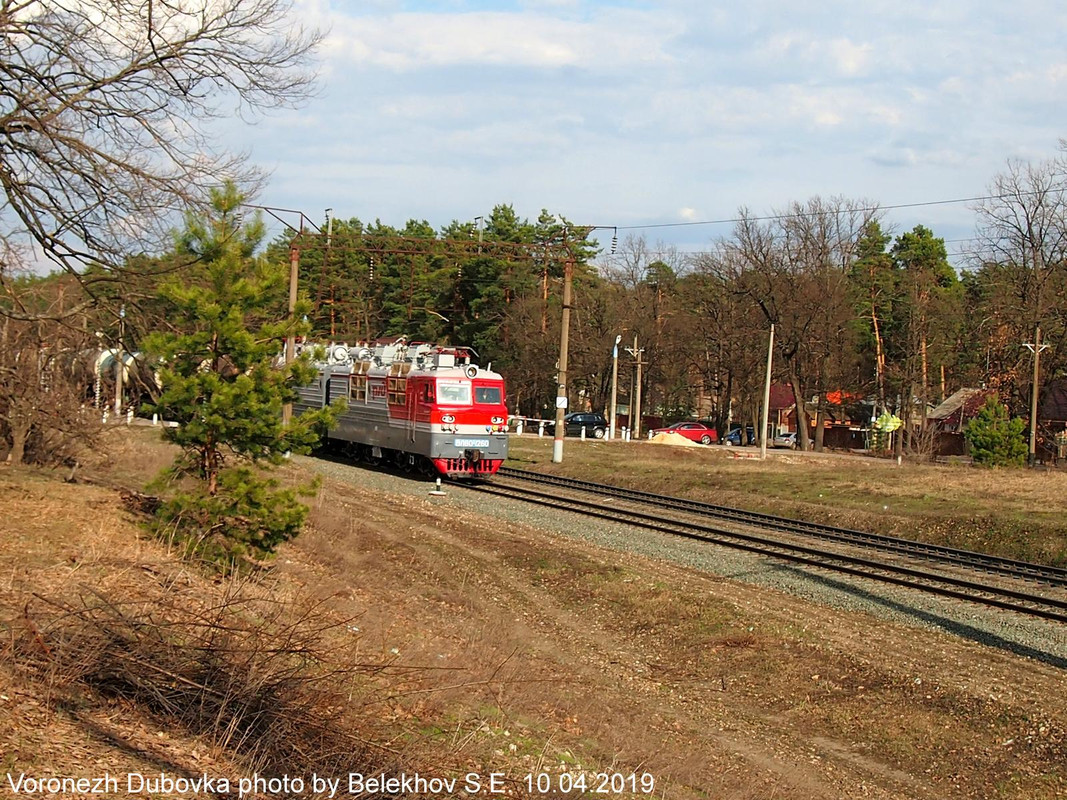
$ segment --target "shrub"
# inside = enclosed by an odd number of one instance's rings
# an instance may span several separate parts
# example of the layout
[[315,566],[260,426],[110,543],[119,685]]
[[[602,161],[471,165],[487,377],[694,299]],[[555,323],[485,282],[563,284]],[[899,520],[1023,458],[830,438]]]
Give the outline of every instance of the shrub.
[[1028,449],[1022,435],[1025,428],[1025,422],[1019,418],[1010,418],[1007,407],[994,396],[990,396],[978,413],[964,428],[964,435],[969,445],[972,457],[976,463],[988,466],[1017,466],[1025,463]]
[[219,474],[218,488],[215,494],[208,493],[202,483],[195,484],[186,491],[179,491],[161,505],[156,513],[158,532],[180,542],[187,555],[196,555],[221,564],[244,558],[260,559],[274,552],[277,546],[295,537],[302,529],[308,509],[297,497],[312,495],[317,487],[317,483],[290,489],[279,488],[278,481],[260,476],[248,467],[222,469]]

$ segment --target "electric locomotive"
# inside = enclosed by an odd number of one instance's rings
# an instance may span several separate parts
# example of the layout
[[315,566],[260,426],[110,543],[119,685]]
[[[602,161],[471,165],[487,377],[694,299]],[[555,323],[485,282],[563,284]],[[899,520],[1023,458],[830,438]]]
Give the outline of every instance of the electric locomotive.
[[324,407],[339,398],[347,399],[347,407],[327,433],[326,445],[340,446],[352,455],[372,461],[390,461],[404,468],[419,468],[448,477],[479,477],[494,474],[507,456],[508,436],[503,377],[475,363],[475,353],[469,348],[411,342],[401,338],[367,346],[327,345],[324,360],[315,362],[319,372],[315,382],[299,389],[300,399],[294,406],[295,413]]

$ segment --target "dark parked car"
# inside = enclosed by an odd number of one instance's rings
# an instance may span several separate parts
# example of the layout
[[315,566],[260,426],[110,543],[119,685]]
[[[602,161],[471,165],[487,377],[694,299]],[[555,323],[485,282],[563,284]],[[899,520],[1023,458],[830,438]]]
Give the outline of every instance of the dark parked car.
[[739,427],[734,428],[727,433],[723,439],[723,444],[736,446],[747,445],[754,445],[756,440],[754,430],[750,425],[743,430]]
[[571,412],[564,417],[565,435],[579,437],[584,426],[585,434],[589,438],[603,439],[607,433],[608,423],[604,416],[598,413],[584,412]]
[[717,430],[704,423],[692,421],[684,421],[675,423],[667,427],[652,430],[652,434],[667,433],[676,433],[692,441],[707,445],[717,441]]

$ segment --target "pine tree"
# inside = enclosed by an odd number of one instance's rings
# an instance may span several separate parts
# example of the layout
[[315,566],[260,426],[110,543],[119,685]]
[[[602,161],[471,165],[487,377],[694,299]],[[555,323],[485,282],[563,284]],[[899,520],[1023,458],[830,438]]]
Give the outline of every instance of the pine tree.
[[989,396],[980,411],[964,428],[964,435],[970,447],[971,454],[975,462],[988,466],[1015,466],[1024,464],[1028,451],[1027,445],[1023,438],[1026,423],[1020,418],[1010,418],[1006,407],[994,396]]
[[255,255],[265,233],[262,221],[243,219],[240,194],[231,183],[213,194],[213,212],[204,219],[189,215],[176,243],[177,255],[197,260],[194,267],[160,288],[161,297],[169,304],[172,332],[151,334],[144,348],[161,359],[162,394],[151,410],[179,425],[165,429],[164,437],[182,449],[166,476],[177,491],[159,510],[159,527],[185,542],[189,549],[216,560],[267,556],[280,544],[300,532],[307,510],[296,497],[310,488],[280,489],[277,481],[262,474],[267,467],[281,463],[286,452],[307,452],[317,441],[319,431],[331,421],[331,411],[302,415],[283,426],[282,407],[297,398],[296,387],[312,381],[315,371],[304,357],[282,366],[277,363],[286,337],[303,333],[302,307],[291,320],[285,308],[286,268]]

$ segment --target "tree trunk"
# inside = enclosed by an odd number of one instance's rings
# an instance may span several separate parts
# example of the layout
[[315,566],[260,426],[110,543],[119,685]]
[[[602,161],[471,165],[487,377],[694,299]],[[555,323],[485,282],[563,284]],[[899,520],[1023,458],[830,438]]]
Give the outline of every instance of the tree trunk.
[[25,456],[25,446],[28,440],[30,430],[30,426],[23,421],[9,419],[9,423],[11,438],[11,448],[7,457],[7,462],[18,465],[23,463]]
[[816,416],[815,439],[814,448],[816,452],[822,452],[824,447],[825,406],[824,398],[820,395]]
[[885,356],[882,343],[882,339],[875,306],[872,298],[871,307],[871,315],[873,330],[876,342],[876,377],[878,396],[880,411],[886,411],[885,386]]
[[543,336],[547,331],[547,310],[548,288],[548,280],[547,267],[542,272],[542,295],[541,332]]
[[[728,432],[729,424],[730,399],[733,394],[733,372],[728,370],[725,395],[721,395],[719,399],[718,418],[719,436],[721,441]],[[725,396],[726,402],[721,402]]]
[[809,418],[805,407],[803,393],[802,395],[799,379],[794,369],[790,365],[789,378],[793,391],[798,431],[798,449],[805,451],[809,450]]
[[218,493],[218,479],[220,468],[220,460],[219,453],[213,442],[209,440],[205,444],[201,453],[201,467],[207,486],[209,495],[213,497]]
[[921,340],[921,376],[922,380],[921,387],[921,424],[925,428],[927,417],[928,400],[929,400],[928,388],[929,384],[928,375],[927,338],[924,331]]

